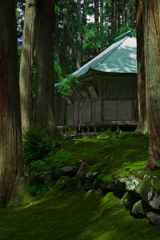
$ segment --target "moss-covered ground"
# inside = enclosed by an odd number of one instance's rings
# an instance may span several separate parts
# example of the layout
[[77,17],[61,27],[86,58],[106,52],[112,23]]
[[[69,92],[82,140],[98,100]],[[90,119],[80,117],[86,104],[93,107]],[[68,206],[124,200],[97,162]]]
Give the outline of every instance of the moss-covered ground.
[[119,199],[115,198],[112,193],[109,193],[105,196],[96,195],[91,192],[80,192],[69,194],[59,191],[57,187],[54,187],[52,191],[33,203],[25,207],[2,209],[0,211],[0,240],[7,240],[9,239],[14,240],[60,240],[125,240],[123,239],[130,240],[151,240],[149,239],[159,240],[160,229],[152,226],[142,219],[135,219],[130,216],[129,213],[121,208]]
[[99,173],[99,177],[103,180],[110,180],[113,175],[125,175],[125,176],[133,174],[140,174],[139,170],[143,170],[147,163],[148,153],[148,140],[143,135],[138,137],[131,137],[124,139],[115,138],[109,139],[111,138],[89,139],[85,139],[70,141],[65,143],[66,145],[60,149],[54,154],[51,155],[52,160],[52,164],[49,166],[55,167],[59,166],[60,167],[67,165],[77,165],[80,160],[88,163],[85,167],[87,171],[91,172],[98,171]]
[[[160,240],[160,229],[152,226],[145,219],[135,219],[130,215],[128,211],[122,209],[120,205],[120,200],[113,195],[113,193],[109,193],[104,196],[95,194],[91,191],[87,192],[84,191],[68,193],[59,189],[59,185],[55,185],[52,190],[41,196],[26,206],[16,207],[11,207],[4,209],[0,209],[0,240],[89,240],[148,240],[152,239],[156,240]],[[60,148],[47,159],[47,164],[50,164],[52,168],[57,166],[76,165],[80,160],[87,161],[86,170],[91,172],[98,171],[102,180],[108,179],[115,174],[139,174],[144,168],[147,162],[148,148],[148,140],[143,137],[133,137],[125,139],[84,139],[65,142],[61,148]]]

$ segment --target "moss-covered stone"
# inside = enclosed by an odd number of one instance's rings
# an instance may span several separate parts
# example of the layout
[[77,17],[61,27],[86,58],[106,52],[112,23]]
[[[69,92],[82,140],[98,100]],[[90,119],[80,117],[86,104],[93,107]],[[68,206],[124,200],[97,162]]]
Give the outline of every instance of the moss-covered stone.
[[155,226],[158,227],[160,227],[160,214],[155,212],[149,212],[146,214],[147,218],[150,222],[151,223]]
[[129,210],[131,210],[133,206],[134,202],[132,197],[127,191],[123,196],[123,198],[121,200],[121,205],[124,209]]
[[146,217],[147,211],[148,213],[151,209],[152,208],[148,205],[141,199],[142,200],[140,200],[134,204],[131,212],[132,216],[134,216],[136,218],[142,218]]
[[160,211],[160,179],[159,177],[160,171],[154,171],[156,172],[152,172],[145,174],[142,182],[140,186],[140,194],[143,199],[154,209],[159,209]]
[[121,132],[118,137],[121,139],[124,139],[132,137],[140,137],[145,135],[141,132],[135,131],[133,132]]

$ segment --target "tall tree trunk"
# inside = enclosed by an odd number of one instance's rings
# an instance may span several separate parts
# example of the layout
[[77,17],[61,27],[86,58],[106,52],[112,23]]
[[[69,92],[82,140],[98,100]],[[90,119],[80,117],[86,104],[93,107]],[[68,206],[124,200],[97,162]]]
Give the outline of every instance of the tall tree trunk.
[[130,3],[131,5],[130,0],[127,0],[126,8],[127,6],[126,13],[126,25],[130,26]]
[[15,196],[17,193],[18,186],[21,182],[22,172],[23,167],[22,150],[21,128],[20,105],[19,85],[18,76],[18,66],[17,43],[17,35],[15,11],[15,6],[13,0],[0,0],[0,207],[7,206],[10,201],[14,200]]
[[[104,2],[105,1],[101,0],[100,3],[100,22],[102,25],[103,27],[104,16],[103,12]],[[104,46],[105,44],[103,39],[100,46],[100,51],[101,53],[104,49]],[[101,34],[101,33],[100,32],[100,34]]]
[[111,31],[112,35],[113,34],[117,31],[118,27],[117,22],[117,0],[112,0],[112,16]]
[[[87,1],[85,0],[83,2],[83,10],[82,17],[83,21],[82,21],[84,26],[86,26],[87,22],[87,17],[86,13],[87,5]],[[86,61],[88,58],[88,56],[82,52],[81,54],[81,58],[83,62],[87,62]],[[82,34],[82,38],[84,38],[84,34],[83,36],[84,33],[80,33]]]
[[99,22],[99,0],[94,0],[94,6],[95,12],[94,17],[95,23],[98,22]]
[[53,52],[53,25],[54,27],[53,17],[54,5],[52,0],[44,1],[46,0],[42,0],[38,2],[37,11],[37,20],[36,31],[37,29],[36,38],[36,55],[37,65],[36,88],[36,95],[35,118],[35,123],[39,125],[46,130],[49,135],[55,138],[59,136],[59,132],[56,126],[54,118],[53,102],[54,98],[54,85],[53,72],[54,74],[53,63],[54,59]]
[[159,125],[160,121],[160,67],[160,0],[143,0],[144,12],[145,17],[144,20],[144,34],[145,42],[144,40],[145,48],[145,67],[147,86],[147,107],[149,126],[149,132],[150,136],[149,141],[149,150],[148,169],[154,170],[160,167],[160,129]]
[[132,2],[131,16],[131,20],[130,27],[134,29],[135,27],[136,11],[135,2],[135,0]]
[[139,120],[138,124],[137,131],[142,131],[140,132],[146,133],[148,130],[147,111],[146,100],[146,80],[145,71],[144,52],[144,40],[145,42],[144,35],[144,22],[143,13],[144,13],[143,9],[143,5],[142,0],[138,0],[137,3],[137,20],[136,18],[137,26],[137,50],[138,70],[138,95],[139,115]]
[[67,49],[68,45],[67,32],[67,28],[69,23],[68,22],[67,10],[65,7],[64,12],[64,16],[65,14],[63,21],[63,38],[61,52],[62,50],[62,65],[63,77],[66,77],[67,73]]
[[80,50],[81,42],[81,36],[80,32],[77,32],[77,46],[78,44],[77,52],[76,65],[76,69],[79,69],[81,66],[81,54]]
[[[77,35],[77,48],[78,46],[77,50],[76,65],[76,69],[79,69],[81,66],[81,54],[80,50],[81,46],[81,34],[78,28]],[[77,9],[78,7],[79,18],[81,18],[81,0],[77,0]]]
[[36,9],[36,0],[26,0],[25,3],[25,18],[23,32],[23,45],[21,57],[20,74],[20,87],[21,107],[22,127],[23,132],[29,128],[29,127],[32,123],[32,115],[33,111],[32,104],[32,100],[33,80],[33,63],[34,51],[35,33],[35,29]]
[[122,3],[122,26],[125,26],[126,24],[126,0],[123,0]]

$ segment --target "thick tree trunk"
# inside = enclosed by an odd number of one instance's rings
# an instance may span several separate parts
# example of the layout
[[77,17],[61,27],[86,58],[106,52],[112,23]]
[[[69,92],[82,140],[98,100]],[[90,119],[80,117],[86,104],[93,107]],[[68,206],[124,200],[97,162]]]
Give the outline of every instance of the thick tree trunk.
[[20,186],[23,166],[22,151],[21,128],[20,105],[19,85],[18,76],[18,67],[17,44],[16,23],[15,12],[15,8],[14,1],[10,0],[0,0],[0,207],[7,206],[15,197],[17,193],[19,184]]
[[36,88],[36,95],[35,118],[35,123],[40,126],[47,131],[48,134],[54,138],[58,135],[59,137],[59,132],[57,128],[55,123],[53,110],[54,90],[54,81],[53,76],[54,78],[53,59],[53,28],[54,24],[53,19],[53,15],[54,7],[53,0],[48,0],[47,2],[43,0],[38,3],[37,14],[37,20],[36,31],[37,29],[36,38],[36,55],[37,65]]
[[145,55],[145,66],[147,86],[147,107],[149,127],[150,138],[149,143],[149,150],[148,169],[154,170],[160,167],[160,129],[159,125],[160,121],[160,0],[143,0],[144,10],[144,14],[145,16],[144,21]]
[[137,49],[138,69],[138,96],[139,116],[139,121],[137,129],[137,131],[140,131],[144,133],[148,132],[147,110],[146,101],[146,80],[145,71],[144,52],[144,40],[145,42],[144,35],[144,26],[143,9],[143,5],[142,0],[138,0],[137,3],[137,20],[136,18],[137,26]]
[[25,11],[25,18],[23,32],[23,47],[21,56],[20,75],[20,87],[21,107],[22,127],[23,132],[27,130],[32,123],[32,116],[33,112],[32,101],[33,79],[33,64],[34,50],[35,30],[36,7],[36,0],[26,0]]

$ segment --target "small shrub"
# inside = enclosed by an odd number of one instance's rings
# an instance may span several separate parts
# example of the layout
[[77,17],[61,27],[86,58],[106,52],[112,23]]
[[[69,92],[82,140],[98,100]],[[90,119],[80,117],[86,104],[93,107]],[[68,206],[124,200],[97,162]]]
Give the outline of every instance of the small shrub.
[[41,186],[35,185],[33,186],[28,186],[28,190],[29,192],[32,196],[36,196],[46,193],[48,190],[49,189],[44,186]]
[[28,164],[32,162],[44,159],[48,154],[50,152],[54,150],[54,145],[51,139],[47,138],[46,135],[45,131],[38,126],[34,127],[30,127],[28,131],[23,135],[23,141],[24,159],[25,163]]

